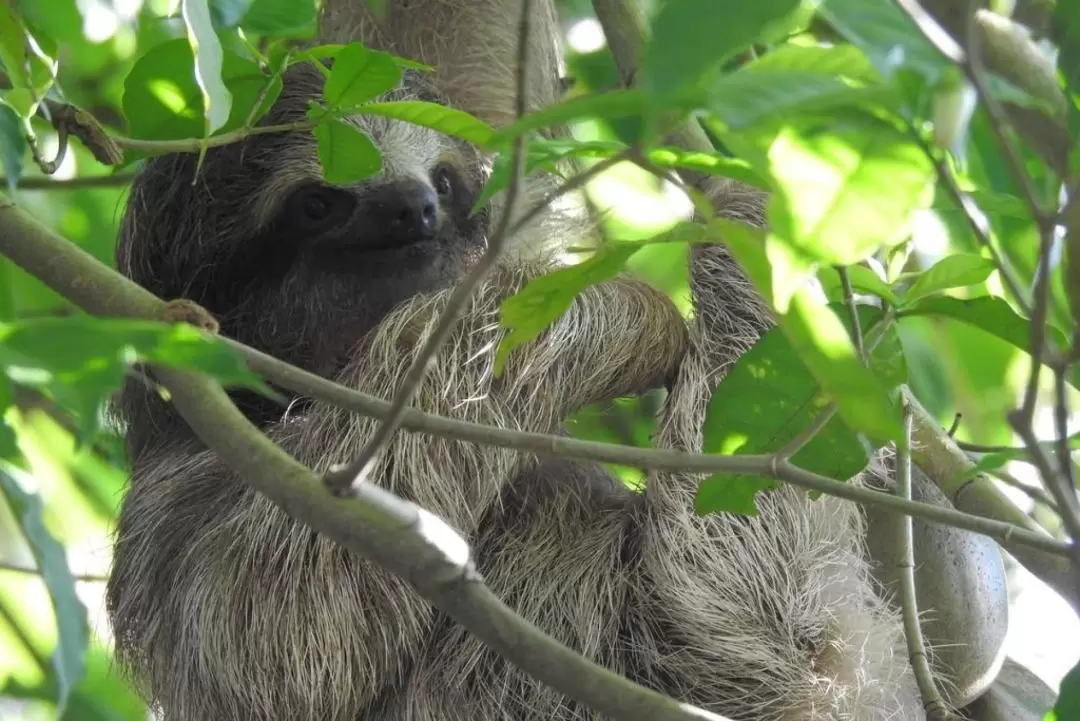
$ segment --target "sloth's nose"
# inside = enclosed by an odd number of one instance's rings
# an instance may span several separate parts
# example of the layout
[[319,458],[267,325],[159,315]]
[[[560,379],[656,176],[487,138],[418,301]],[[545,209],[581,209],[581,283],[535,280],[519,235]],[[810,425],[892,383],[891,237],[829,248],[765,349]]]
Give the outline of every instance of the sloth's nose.
[[404,180],[387,183],[372,193],[364,204],[368,208],[361,208],[361,217],[365,217],[367,227],[380,245],[403,245],[432,239],[436,235],[438,224],[438,198],[432,186],[418,180]]

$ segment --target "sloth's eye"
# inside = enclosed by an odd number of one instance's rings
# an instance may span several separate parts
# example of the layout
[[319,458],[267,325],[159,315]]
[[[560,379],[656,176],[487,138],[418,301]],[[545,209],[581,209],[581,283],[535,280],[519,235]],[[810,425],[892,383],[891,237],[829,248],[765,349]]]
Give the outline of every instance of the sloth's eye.
[[433,174],[432,179],[433,184],[436,191],[442,200],[448,200],[453,197],[454,189],[453,170],[451,166],[443,164],[438,166]]
[[320,186],[312,186],[297,190],[290,199],[292,213],[299,223],[310,229],[318,229],[334,223],[346,220],[350,213],[354,200],[351,193],[338,189]]

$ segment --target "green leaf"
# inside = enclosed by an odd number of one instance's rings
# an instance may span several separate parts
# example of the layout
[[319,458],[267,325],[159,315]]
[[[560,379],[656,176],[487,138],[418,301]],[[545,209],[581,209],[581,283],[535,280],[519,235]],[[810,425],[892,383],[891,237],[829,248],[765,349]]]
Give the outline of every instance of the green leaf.
[[[876,445],[883,445],[890,441],[902,441],[903,435],[898,410],[887,388],[859,359],[846,328],[831,308],[816,303],[804,287],[794,292],[786,312],[776,314],[778,323],[803,362],[825,392],[837,405],[839,415],[853,430],[867,434]],[[773,270],[767,254],[764,231],[726,219],[714,219],[711,223],[758,290],[767,298],[773,295]]]
[[768,162],[777,190],[769,204],[769,219],[775,234],[799,254],[817,262],[838,265],[853,265],[874,254],[881,246],[893,246],[907,238],[915,211],[928,206],[934,189],[932,164],[914,140],[885,123],[863,115],[808,127],[785,127],[776,137],[768,151]]
[[15,193],[18,182],[22,175],[23,161],[27,148],[25,137],[22,131],[22,123],[17,114],[13,109],[0,102],[0,163],[7,182],[7,191],[11,194]]
[[1065,675],[1060,685],[1060,693],[1053,710],[1046,716],[1057,721],[1075,721],[1080,718],[1080,662]]
[[516,348],[534,339],[568,310],[576,296],[586,288],[614,277],[641,245],[633,243],[608,243],[588,260],[576,265],[559,269],[534,279],[514,295],[503,301],[500,310],[500,324],[509,331],[500,342],[495,359],[495,374],[500,375],[508,356]]
[[41,0],[15,0],[14,7],[26,24],[37,35],[42,35],[54,41],[69,43],[83,41],[83,18],[75,0],[49,0],[45,3]]
[[52,660],[57,689],[57,717],[61,717],[71,691],[85,675],[85,655],[89,640],[86,610],[77,596],[73,577],[68,567],[64,549],[47,530],[42,517],[43,504],[38,496],[25,491],[8,470],[11,466],[0,465],[0,491],[11,508],[32,552],[53,604],[58,630],[58,642]]
[[361,104],[351,112],[389,117],[432,129],[450,136],[459,138],[480,146],[488,146],[495,132],[489,125],[466,112],[431,102],[411,100],[407,101],[391,101]]
[[[873,295],[884,299],[893,305],[900,305],[900,299],[889,285],[870,269],[861,265],[845,266],[852,289],[857,293]],[[819,277],[827,298],[833,301],[843,301],[842,283],[839,272],[833,266],[820,270]]]
[[639,115],[648,107],[647,97],[641,89],[629,89],[604,92],[572,97],[554,105],[532,112],[496,132],[491,139],[491,144],[498,145],[520,135],[548,127],[567,123],[587,117],[610,119]]
[[[203,96],[192,71],[194,58],[187,40],[182,38],[165,42],[153,48],[138,60],[125,79],[122,104],[131,137],[154,140],[200,138],[205,130]],[[231,109],[227,122],[220,128],[220,132],[227,132],[242,127],[250,120],[254,122],[269,110],[281,92],[282,82],[280,76],[266,76],[257,64],[226,50],[223,54],[222,79],[232,98]]]
[[239,24],[252,5],[253,0],[209,0],[209,10],[215,29],[222,30],[233,28]]
[[267,393],[266,386],[229,347],[185,324],[170,325],[143,321],[125,321],[80,316],[54,317],[0,324],[0,369],[8,378],[28,386],[47,390],[60,405],[72,411],[86,434],[97,432],[102,405],[119,388],[128,369],[133,363],[141,361],[207,373],[226,385],[243,385]]
[[202,92],[205,121],[205,135],[210,135],[226,123],[231,110],[232,98],[222,79],[223,50],[214,29],[207,0],[182,0],[182,13],[187,31],[187,36],[194,55],[195,78]]
[[347,46],[337,53],[335,61],[324,87],[324,96],[328,109],[332,111],[343,108],[351,108],[377,97],[398,86],[401,80],[401,70],[389,54],[370,50],[355,42]]
[[53,84],[55,69],[53,61],[42,56],[39,51],[32,49],[26,30],[20,19],[6,2],[0,2],[0,61],[13,89],[5,93],[4,100],[22,119],[27,120],[35,113],[40,100]]
[[0,461],[15,459],[19,453],[15,433],[6,420],[6,414],[13,404],[12,386],[6,375],[0,374]]
[[840,77],[805,71],[756,71],[747,66],[725,77],[710,87],[705,107],[731,130],[747,129],[763,123],[774,124],[776,120],[794,114],[809,115],[839,107],[851,106],[877,99],[882,95],[880,91],[850,82]]
[[354,125],[336,118],[327,118],[314,128],[319,158],[327,182],[335,184],[349,184],[374,176],[380,172],[382,164],[379,152],[369,137]]
[[993,261],[974,254],[957,254],[947,256],[930,268],[919,274],[915,282],[907,289],[906,296],[908,302],[952,288],[970,286],[984,282],[996,268]]
[[316,8],[314,0],[254,0],[241,21],[241,26],[245,31],[258,35],[273,37],[306,37],[312,35],[316,26]]
[[687,89],[712,79],[712,75],[725,61],[752,44],[772,26],[782,21],[800,6],[798,0],[758,0],[749,4],[738,0],[665,0],[652,23],[651,35],[644,50],[643,83],[650,96],[662,106],[674,96]]
[[826,0],[818,10],[832,27],[848,40],[863,50],[877,69],[887,78],[892,78],[902,68],[913,68],[932,85],[951,64],[937,50],[899,7],[888,0]]
[[[1030,322],[1017,313],[1004,299],[993,296],[983,296],[971,299],[962,299],[946,296],[931,296],[922,298],[902,310],[900,316],[937,316],[946,317],[978,328],[999,338],[1025,352],[1030,353]],[[1048,332],[1055,343],[1060,347],[1067,347],[1067,337],[1057,328],[1050,326]],[[1069,382],[1080,390],[1080,369],[1074,369]]]
[[[777,328],[769,332],[732,367],[711,398],[703,427],[703,452],[723,455],[777,452],[811,424],[828,405],[828,399],[802,362],[782,330]],[[797,466],[836,479],[847,480],[865,468],[870,460],[870,448],[835,415],[792,459]],[[775,479],[751,475],[715,474],[702,482],[697,495],[697,509],[702,513],[720,511],[756,515],[754,499],[757,493],[780,485]],[[899,338],[894,327],[888,330],[871,355],[871,368],[893,389],[907,380],[907,371]],[[860,325],[868,337],[874,324],[883,318],[882,310],[868,306],[859,306]]]

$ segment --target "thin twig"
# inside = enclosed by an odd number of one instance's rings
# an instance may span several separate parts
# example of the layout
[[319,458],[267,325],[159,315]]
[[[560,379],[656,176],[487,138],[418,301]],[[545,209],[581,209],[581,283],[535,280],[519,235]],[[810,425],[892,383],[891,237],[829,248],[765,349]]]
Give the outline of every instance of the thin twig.
[[1031,300],[1012,267],[991,238],[984,215],[970,196],[960,188],[951,170],[940,156],[923,138],[913,124],[909,124],[911,134],[935,167],[936,173],[950,197],[960,210],[980,245],[987,249],[1005,284],[1017,304],[1026,316],[1031,314]]
[[[0,561],[0,572],[12,572],[26,575],[41,576],[42,573],[40,569],[7,561]],[[77,581],[91,583],[106,583],[110,577],[106,574],[74,574],[73,572],[72,577]]]
[[784,446],[775,453],[774,457],[779,461],[790,460],[816,437],[834,417],[838,409],[835,402],[830,401],[827,406],[818,413],[809,425],[804,428]]
[[108,136],[119,147],[149,154],[188,153],[197,153],[207,149],[240,142],[252,136],[282,133],[313,129],[320,121],[305,120],[285,124],[262,126],[246,129],[240,129],[204,138],[194,138],[171,140],[145,140],[113,135]]
[[[326,474],[325,481],[330,488],[340,494],[365,478],[369,467],[378,452],[383,448],[400,425],[403,411],[410,403],[427,373],[428,366],[451,332],[463,309],[477,287],[497,261],[510,231],[513,213],[524,178],[527,138],[523,132],[513,139],[511,153],[511,172],[501,216],[497,226],[489,239],[486,251],[462,281],[455,288],[434,330],[413,362],[392,401],[390,410],[372,437],[353,460],[341,469],[336,469]],[[531,0],[522,0],[518,29],[515,108],[517,120],[527,113],[528,86],[529,34],[531,19]]]
[[[120,187],[130,184],[135,176],[131,173],[122,173],[113,175],[83,176],[62,180],[45,177],[24,177],[18,179],[16,186],[19,190],[34,191],[65,191],[95,188]],[[0,187],[8,188],[8,178],[0,177]]]
[[[949,718],[948,710],[935,684],[919,619],[916,594],[913,531],[913,523],[910,515],[897,518],[898,570],[902,616],[909,659],[923,703],[928,721],[934,721]],[[911,501],[912,490],[911,437],[913,416],[911,407],[905,402],[903,416],[905,443],[898,449],[896,476],[899,497]]]
[[1055,406],[1054,411],[1057,436],[1056,443],[1056,449],[1061,479],[1067,488],[1075,490],[1075,481],[1073,469],[1071,441],[1068,424],[1070,414],[1067,384],[1069,366],[1067,362],[1063,361],[1054,364],[1055,378]]
[[1025,483],[1003,469],[1000,468],[986,471],[991,475],[1003,483],[1025,494],[1033,501],[1042,504],[1054,512],[1060,515],[1060,512],[1055,501],[1051,498],[1043,488],[1039,486],[1035,486]]
[[865,366],[868,362],[868,358],[864,343],[863,333],[854,297],[854,293],[847,268],[843,266],[834,267],[840,276],[844,301],[848,311],[852,325],[851,335],[858,357]]
[[955,435],[959,429],[962,419],[962,413],[956,412],[953,420],[950,426],[946,431],[947,435],[955,439]]

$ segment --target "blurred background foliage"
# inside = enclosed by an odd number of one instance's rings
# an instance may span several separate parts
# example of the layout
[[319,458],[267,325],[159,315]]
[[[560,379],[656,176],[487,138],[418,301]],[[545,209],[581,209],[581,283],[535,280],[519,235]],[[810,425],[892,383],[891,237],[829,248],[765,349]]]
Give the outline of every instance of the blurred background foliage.
[[[85,677],[76,686],[61,717],[81,721],[144,719],[149,713],[114,666],[103,611],[103,576],[109,568],[110,533],[127,474],[119,438],[106,432],[89,444],[77,444],[69,420],[43,396],[17,396],[9,419],[17,434],[26,473],[42,500],[45,526],[63,547],[72,570],[79,575],[78,594],[90,617],[91,642]],[[58,83],[69,101],[89,111],[105,125],[125,131],[122,103],[124,79],[138,57],[166,40],[184,37],[184,26],[170,0],[27,0],[15,3],[29,24],[41,23],[60,44]],[[915,394],[946,428],[959,416],[956,438],[991,445],[1015,442],[1004,416],[1016,403],[1028,370],[1027,354],[984,332],[938,317],[907,322],[900,330]],[[51,661],[58,639],[53,605],[41,577],[25,571],[36,563],[8,505],[0,507],[0,719],[55,719],[56,685],[62,682]],[[29,164],[14,197],[38,219],[110,265],[126,188],[110,179],[95,188],[93,179],[112,175],[79,143],[72,144],[53,180],[83,181],[41,190],[40,172]],[[598,176],[587,189],[609,237],[620,239],[648,238],[685,217],[691,204],[676,188],[627,163]],[[1055,686],[1072,664],[1080,635],[1077,622],[1064,604],[1027,575],[1017,571],[1009,653]],[[564,0],[560,3],[567,44],[567,73],[573,80],[572,93],[617,88],[621,81],[588,0]],[[570,424],[571,432],[587,439],[647,446],[660,398],[648,396],[585,409]],[[928,267],[951,252],[979,252],[957,209],[943,202],[917,223],[908,271]],[[8,315],[25,318],[67,314],[70,305],[41,284],[0,258],[0,306]],[[983,115],[977,114],[971,127],[966,170],[976,187],[1016,197],[1016,191]],[[679,298],[687,296],[686,245],[656,243],[633,255],[629,267]],[[1035,263],[1037,244],[1032,223],[1005,202],[986,206],[1011,261],[1028,277]],[[637,134],[636,120],[589,120],[576,123],[572,131],[581,140],[625,140]],[[47,123],[34,121],[46,157],[52,157],[58,144]],[[1007,469],[1022,480],[1037,481],[1030,466],[1018,462]],[[966,293],[1001,292],[996,275]],[[1049,187],[1043,163],[1028,162],[1041,187]],[[641,480],[636,469],[618,468],[628,483]],[[1031,509],[1030,498],[1016,491],[1016,502]],[[1048,438],[1052,429],[1048,415],[1040,421]],[[115,171],[127,178],[130,167]]]

